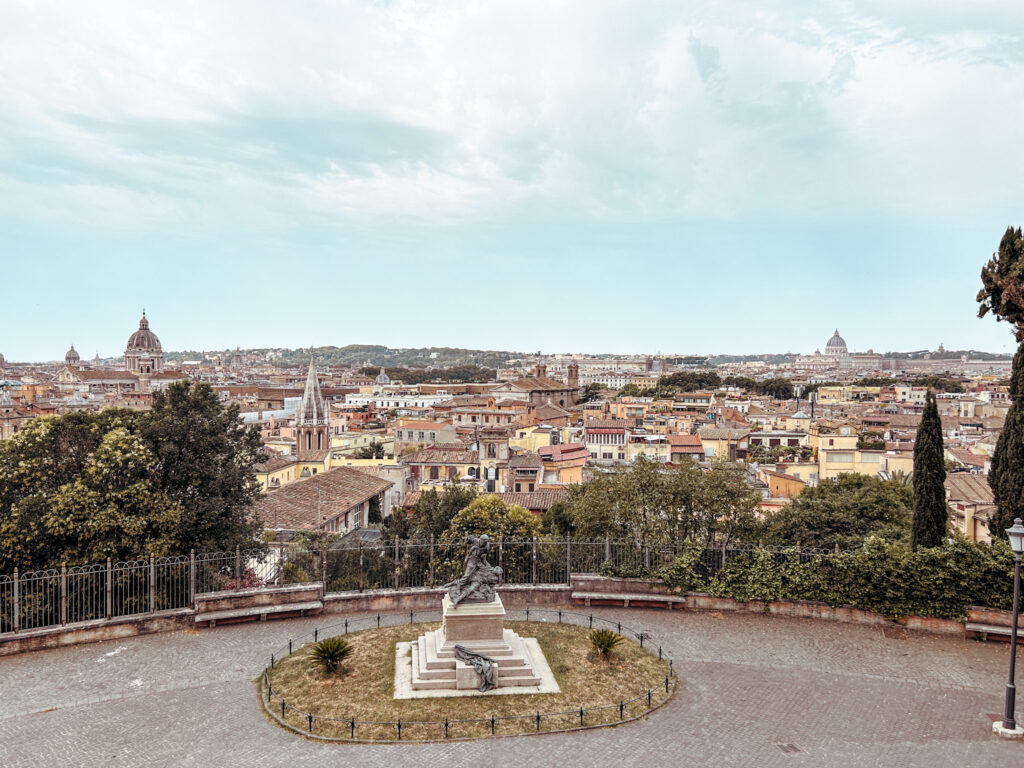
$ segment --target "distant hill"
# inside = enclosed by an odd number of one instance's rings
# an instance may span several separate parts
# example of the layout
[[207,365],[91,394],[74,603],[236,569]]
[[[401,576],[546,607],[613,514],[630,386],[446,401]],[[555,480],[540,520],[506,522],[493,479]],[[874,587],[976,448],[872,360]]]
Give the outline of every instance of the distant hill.
[[[270,355],[272,364],[282,367],[293,367],[308,362],[311,351],[318,363],[335,366],[350,366],[367,364],[372,367],[403,368],[427,367],[434,368],[447,368],[461,366],[480,366],[488,368],[501,368],[510,359],[521,357],[523,353],[509,351],[464,349],[447,347],[401,348],[394,349],[380,345],[362,345],[354,344],[341,347],[333,346],[294,349],[276,348],[258,348],[242,350],[242,354],[252,354],[262,357]],[[233,349],[221,350],[209,350],[204,352],[189,350],[165,352],[166,360],[201,360],[213,355],[230,356],[234,353]]]

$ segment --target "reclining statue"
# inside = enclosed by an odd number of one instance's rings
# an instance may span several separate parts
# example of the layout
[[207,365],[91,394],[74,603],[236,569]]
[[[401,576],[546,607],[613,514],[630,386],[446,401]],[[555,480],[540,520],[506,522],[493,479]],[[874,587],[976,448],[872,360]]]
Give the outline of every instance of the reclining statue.
[[453,608],[462,603],[490,602],[494,599],[496,587],[502,572],[501,568],[489,564],[487,557],[489,550],[489,537],[485,534],[481,536],[467,536],[468,551],[466,557],[464,574],[459,578],[444,585],[447,589]]

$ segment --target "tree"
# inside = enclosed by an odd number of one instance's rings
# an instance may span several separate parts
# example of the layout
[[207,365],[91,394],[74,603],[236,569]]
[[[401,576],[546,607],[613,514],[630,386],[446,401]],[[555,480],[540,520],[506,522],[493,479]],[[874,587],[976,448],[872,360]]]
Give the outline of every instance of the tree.
[[941,545],[946,535],[948,522],[948,507],[946,501],[944,482],[946,476],[942,427],[934,393],[929,389],[915,442],[913,461],[914,485],[913,489],[914,503],[911,542],[913,548],[924,547],[928,548]]
[[358,449],[353,452],[353,458],[358,459],[382,459],[386,456],[384,446],[381,442],[374,440],[369,444]]
[[1008,227],[1000,242],[998,250],[981,270],[981,278],[983,285],[977,296],[979,307],[978,316],[983,317],[990,312],[1000,321],[1008,322],[1014,326],[1016,340],[1020,342],[1024,341],[1024,238],[1021,228]]
[[163,555],[174,551],[181,510],[151,482],[156,458],[143,441],[128,428],[133,425],[137,414],[112,409],[98,414],[80,413],[35,419],[14,437],[0,445],[0,572],[10,572],[16,565],[24,570],[111,559],[135,559],[152,554]]
[[422,491],[416,504],[411,522],[411,538],[423,541],[429,540],[432,534],[435,538],[440,537],[449,527],[456,514],[470,504],[477,496],[476,488],[448,484],[440,494],[432,488]]
[[1024,286],[1024,239],[1021,228],[1008,227],[1000,242],[998,250],[982,269],[981,278],[983,286],[976,297],[980,305],[978,316],[983,317],[990,312],[1000,321],[1009,322],[1014,328],[1018,348],[1014,357],[1010,385],[1011,404],[996,446],[989,477],[997,509],[990,521],[989,528],[993,538],[1002,538],[1004,529],[1011,527],[1014,517],[1024,517],[1024,343]]
[[1024,518],[1024,343],[1018,347],[1014,358],[1010,387],[1011,404],[1007,412],[1003,428],[997,441],[989,475],[989,481],[997,508],[989,523],[989,530],[993,539],[1005,537],[1004,531],[1011,526],[1016,517]]
[[843,474],[834,480],[807,487],[786,506],[769,515],[766,521],[765,541],[775,545],[830,549],[838,545],[840,549],[851,550],[861,546],[867,537],[874,536],[906,544],[909,540],[913,495],[909,488],[897,482],[859,474]]
[[604,393],[604,386],[596,383],[592,383],[584,386],[576,403],[584,403],[600,399]]
[[530,539],[540,532],[540,522],[538,518],[522,507],[506,503],[498,495],[488,494],[475,497],[467,507],[456,514],[442,537],[446,544],[457,544],[463,542],[468,535],[480,535],[485,534],[495,542],[499,537],[516,540]]
[[179,544],[181,550],[212,551],[254,546],[262,524],[253,514],[252,507],[261,492],[255,476],[254,466],[264,458],[258,427],[247,428],[238,421],[238,405],[223,406],[211,386],[205,383],[175,382],[166,389],[154,393],[151,410],[142,420],[141,433],[156,456],[155,485],[182,507],[182,523]]

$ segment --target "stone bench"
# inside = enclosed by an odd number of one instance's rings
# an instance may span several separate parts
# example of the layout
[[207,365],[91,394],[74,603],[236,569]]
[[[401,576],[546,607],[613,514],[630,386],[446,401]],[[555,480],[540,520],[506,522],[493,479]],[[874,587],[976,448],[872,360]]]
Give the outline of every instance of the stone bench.
[[620,604],[624,607],[630,607],[630,603],[645,604],[649,603],[665,605],[670,611],[674,603],[683,603],[687,602],[687,596],[683,594],[676,595],[631,593],[595,592],[572,592],[571,597],[574,602],[582,600],[584,605],[589,607],[593,601],[604,603]]
[[274,605],[255,605],[227,610],[221,610],[195,614],[194,618],[195,624],[206,623],[211,627],[215,626],[217,621],[225,622],[240,621],[252,618],[257,618],[261,621],[265,621],[269,615],[297,613],[301,616],[322,612],[323,605],[320,600],[304,602],[286,603]]
[[[1009,640],[1011,633],[1011,627],[1009,626],[986,624],[974,622],[968,622],[965,626],[965,630],[968,634],[972,633],[980,637],[981,640],[987,641],[990,635],[992,635]],[[1018,637],[1018,642],[1024,642],[1024,633],[1019,630]]]

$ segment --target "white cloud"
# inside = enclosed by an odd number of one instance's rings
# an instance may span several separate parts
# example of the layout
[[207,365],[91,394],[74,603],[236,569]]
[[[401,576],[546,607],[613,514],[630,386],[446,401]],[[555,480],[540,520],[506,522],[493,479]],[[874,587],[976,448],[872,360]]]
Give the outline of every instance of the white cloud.
[[939,9],[906,3],[856,4],[831,13],[811,3],[773,11],[756,2],[727,2],[710,6],[594,2],[148,3],[107,1],[100,3],[6,3],[0,41],[0,192],[4,218],[84,222],[103,227],[217,226],[227,221],[269,228],[371,219],[440,222],[559,216],[644,220],[834,215],[949,216],[1017,200],[1024,189],[1024,162],[1018,140],[1024,119],[1023,12],[1012,2]]

